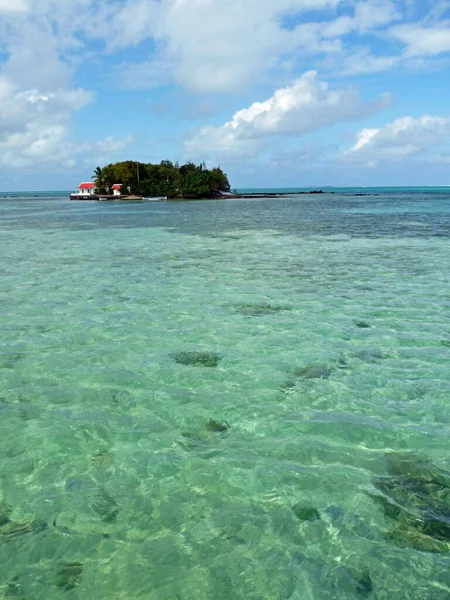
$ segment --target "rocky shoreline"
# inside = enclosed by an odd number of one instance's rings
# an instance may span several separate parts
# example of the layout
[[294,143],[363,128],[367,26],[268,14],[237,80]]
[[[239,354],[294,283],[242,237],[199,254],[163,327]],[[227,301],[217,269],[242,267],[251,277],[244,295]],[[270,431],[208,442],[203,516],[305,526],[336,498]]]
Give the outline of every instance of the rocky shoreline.
[[[79,200],[84,201],[88,200],[95,201],[137,201],[141,200],[150,201],[187,201],[237,199],[254,199],[277,198],[304,195],[332,195],[337,193],[334,191],[326,191],[319,189],[315,190],[292,192],[252,192],[240,194],[238,193],[225,193],[210,195],[202,198],[169,197],[165,198],[159,197],[152,198],[133,194],[124,196],[110,195],[84,195],[72,194],[70,197],[71,200]],[[362,193],[345,194],[347,195],[358,196],[365,196],[370,194]]]

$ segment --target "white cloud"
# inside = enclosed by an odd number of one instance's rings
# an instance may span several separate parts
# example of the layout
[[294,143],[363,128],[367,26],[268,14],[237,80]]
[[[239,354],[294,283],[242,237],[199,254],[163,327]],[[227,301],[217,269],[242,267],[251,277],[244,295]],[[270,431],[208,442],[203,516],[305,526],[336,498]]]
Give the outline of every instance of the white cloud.
[[[116,68],[114,79],[118,86],[127,89],[144,89],[166,84],[173,81],[189,91],[213,93],[240,91],[274,70],[295,67],[301,60],[318,54],[345,58],[350,53],[344,37],[354,32],[361,36],[385,28],[400,18],[401,0],[271,0],[104,0],[0,0],[0,7],[20,6],[28,9],[29,19],[17,21],[15,56],[18,64],[22,45],[22,60],[17,69],[30,75],[44,69],[49,77],[58,65],[48,59],[53,50],[68,57],[82,56],[89,41],[98,40],[113,54],[148,40],[148,45],[140,48],[138,61],[123,60]],[[386,70],[395,63],[394,57],[364,56],[364,50],[352,41],[354,60],[346,73],[353,74]],[[404,30],[392,28],[392,37],[410,35]],[[40,68],[30,69],[28,63],[34,53],[40,57],[33,62]],[[45,47],[52,43],[55,47],[44,53]],[[446,0],[440,0],[440,16]]]
[[[89,12],[94,6],[93,0],[73,0],[69,3],[55,0],[0,0],[0,11],[9,10],[0,20],[0,33],[6,58],[0,69],[0,165],[12,168],[27,168],[49,163],[69,164],[88,157],[108,156],[128,143],[130,139],[120,140],[113,138],[81,144],[70,141],[72,115],[94,101],[95,94],[85,89],[72,87],[74,69],[67,56],[77,44],[71,33],[84,22],[89,22]],[[24,12],[18,16],[13,13],[13,7]]]
[[188,154],[193,155],[209,152],[235,154],[254,146],[257,140],[269,136],[298,135],[320,129],[339,122],[361,118],[377,111],[387,105],[390,98],[386,95],[374,102],[365,103],[353,88],[342,90],[331,90],[327,83],[318,80],[316,72],[310,70],[290,86],[277,90],[272,97],[262,102],[254,102],[250,107],[236,112],[231,120],[220,126],[206,126],[186,140],[185,147]]
[[27,10],[27,5],[25,0],[0,0],[0,12],[19,12]]
[[[387,99],[365,103],[354,89],[331,89],[311,72],[283,88],[304,61],[319,57],[330,75],[354,75],[379,72],[401,65],[420,66],[422,61],[437,63],[446,59],[437,56],[450,51],[449,22],[444,20],[450,0],[427,0],[424,4],[414,0],[0,0],[0,38],[2,42],[0,62],[0,161],[7,165],[32,164],[60,159],[65,161],[80,148],[71,142],[70,129],[73,115],[94,100],[94,94],[73,84],[76,69],[87,60],[83,76],[93,67],[90,74],[111,85],[110,74],[116,62],[117,83],[124,88],[150,88],[174,82],[191,92],[240,92],[256,82],[279,89],[263,102],[250,102],[226,123],[202,128],[185,141],[185,151],[202,157],[206,151],[229,154],[257,148],[263,139],[297,135],[370,114],[384,106]],[[382,146],[384,127],[370,137],[373,131],[366,129],[348,156],[357,157]],[[128,142],[111,138],[89,145],[100,153]],[[405,45],[403,57],[392,54],[391,47]],[[395,152],[415,152],[416,146],[411,142]],[[402,11],[412,22],[391,26],[401,18]],[[275,73],[279,83],[269,83]]]
[[415,56],[432,56],[450,52],[450,22],[442,22],[438,25],[429,27],[425,27],[419,24],[404,24],[389,28],[389,35],[398,40],[406,45],[406,56],[414,57]]
[[358,75],[376,73],[388,70],[401,65],[401,58],[395,55],[381,56],[374,55],[368,47],[361,47],[335,56],[329,56],[319,63],[323,71],[334,77],[356,76]]
[[33,89],[23,90],[18,88],[4,77],[0,77],[0,163],[10,166],[23,166],[51,160],[60,160],[62,156],[61,149],[65,146],[68,126],[72,112],[86,106],[93,98],[92,94],[82,89],[54,90],[45,90]]
[[374,165],[383,162],[400,161],[407,157],[426,156],[431,151],[432,153],[450,141],[450,117],[445,117],[424,115],[418,118],[408,116],[400,118],[380,128],[364,129],[358,133],[356,142],[352,148],[345,153],[345,160],[360,161]]
[[91,165],[98,163],[106,162],[109,158],[126,147],[131,143],[132,138],[119,139],[111,136],[101,140],[90,142],[75,143],[68,140],[67,128],[62,125],[44,125],[31,122],[22,133],[15,132],[8,135],[0,141],[0,165],[12,168],[36,167],[45,164],[58,164],[71,167],[78,163]]
[[210,92],[234,91],[248,86],[254,79],[286,62],[288,56],[295,60],[318,53],[334,53],[343,51],[341,37],[355,31],[362,34],[387,25],[400,17],[393,0],[363,0],[355,2],[352,15],[329,20],[309,22],[302,21],[294,28],[284,28],[282,21],[283,16],[297,17],[307,10],[320,11],[327,8],[345,5],[343,0],[221,0],[173,0],[151,1],[143,4],[142,0],[130,0],[130,9],[125,7],[109,29],[110,43],[120,46],[130,42],[128,31],[133,31],[133,39],[140,41],[146,36],[155,39],[157,46],[154,56],[144,58],[138,66],[124,65],[119,72],[126,78],[126,84],[137,88],[154,87],[155,71],[171,72],[176,82],[191,91]]
[[366,0],[355,4],[353,16],[343,16],[332,21],[320,23],[320,32],[323,37],[343,36],[353,31],[357,31],[362,33],[385,26],[395,21],[401,17],[401,13],[397,9],[394,3],[390,0]]

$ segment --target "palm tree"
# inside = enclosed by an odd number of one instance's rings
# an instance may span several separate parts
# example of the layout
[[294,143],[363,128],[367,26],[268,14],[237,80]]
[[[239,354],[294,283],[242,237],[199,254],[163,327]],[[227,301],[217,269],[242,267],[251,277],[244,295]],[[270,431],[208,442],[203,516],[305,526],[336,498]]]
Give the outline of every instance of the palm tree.
[[96,187],[98,191],[101,191],[104,187],[104,183],[105,185],[103,170],[102,168],[98,166],[95,170],[93,176],[91,177],[95,182]]

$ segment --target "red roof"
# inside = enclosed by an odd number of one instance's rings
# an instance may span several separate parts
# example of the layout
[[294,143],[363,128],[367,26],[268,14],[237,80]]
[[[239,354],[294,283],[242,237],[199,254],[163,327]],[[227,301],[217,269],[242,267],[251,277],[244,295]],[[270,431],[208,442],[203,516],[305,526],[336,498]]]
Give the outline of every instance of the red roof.
[[115,184],[112,186],[112,190],[120,190],[122,186],[122,184]]
[[91,189],[95,187],[95,183],[91,182],[87,182],[83,183],[80,183],[79,188],[80,189]]

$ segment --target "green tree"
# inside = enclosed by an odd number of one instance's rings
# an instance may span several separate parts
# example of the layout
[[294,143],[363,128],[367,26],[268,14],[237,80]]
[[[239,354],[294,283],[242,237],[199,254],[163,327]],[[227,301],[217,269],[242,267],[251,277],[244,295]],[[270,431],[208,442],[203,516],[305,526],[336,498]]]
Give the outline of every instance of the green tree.
[[209,170],[204,163],[197,165],[191,162],[181,165],[164,159],[160,164],[140,163],[133,161],[123,161],[107,165],[105,167],[96,169],[96,177],[101,174],[100,178],[109,189],[115,183],[121,183],[123,193],[129,187],[132,193],[137,193],[144,196],[165,196],[169,198],[209,198],[219,196],[221,192],[228,192],[230,187],[227,175],[218,167]]
[[93,175],[91,178],[95,183],[96,188],[98,193],[105,193],[106,191],[105,186],[105,182],[104,173],[102,168],[98,166],[95,170]]

